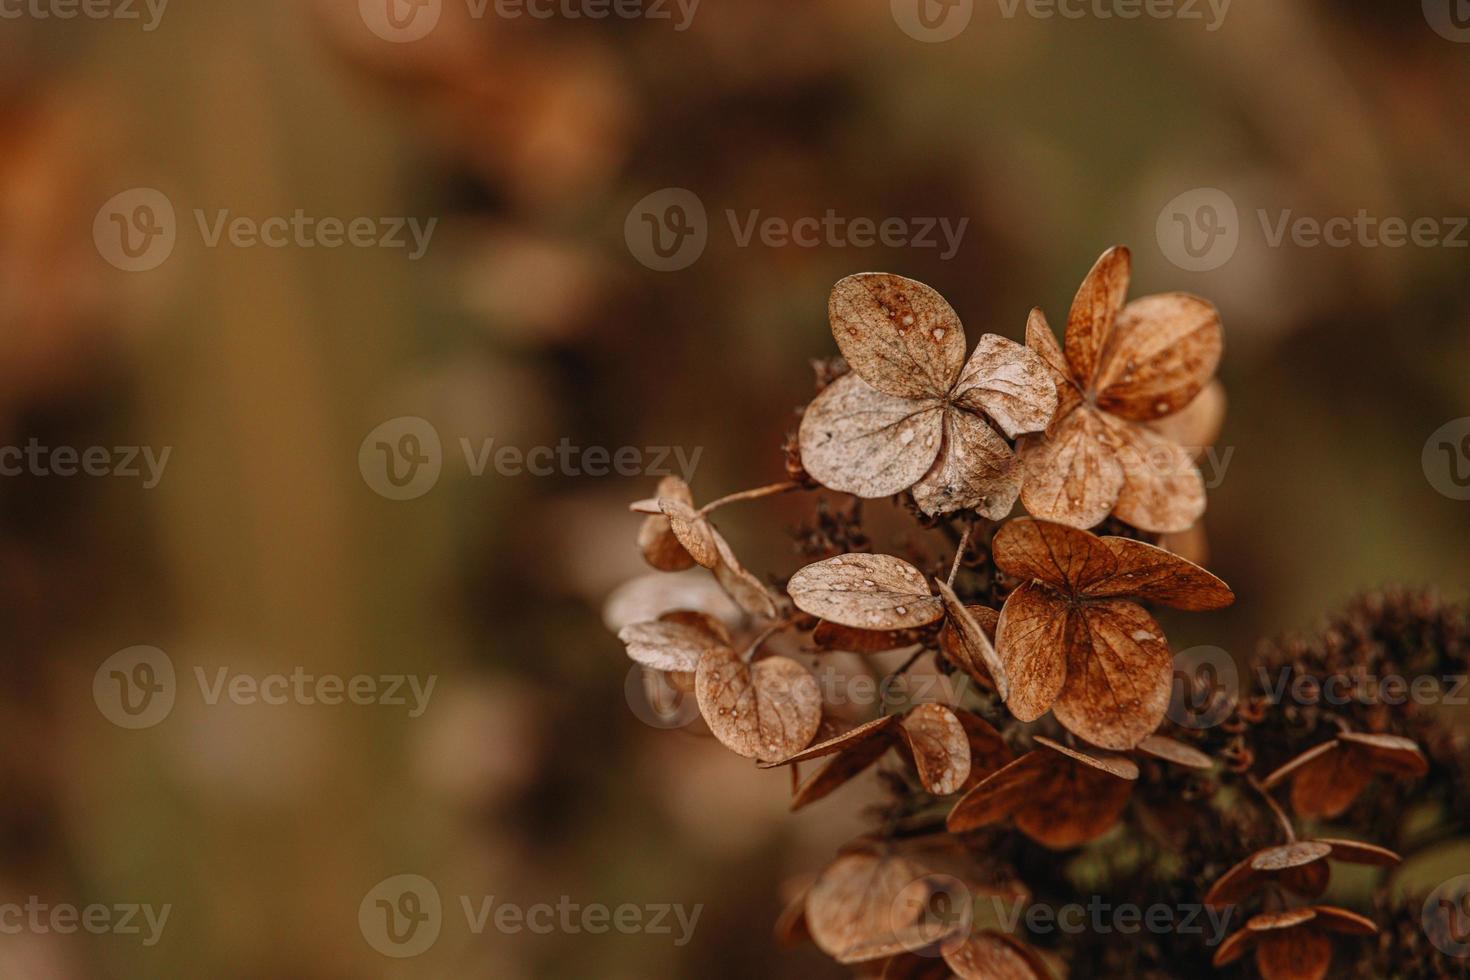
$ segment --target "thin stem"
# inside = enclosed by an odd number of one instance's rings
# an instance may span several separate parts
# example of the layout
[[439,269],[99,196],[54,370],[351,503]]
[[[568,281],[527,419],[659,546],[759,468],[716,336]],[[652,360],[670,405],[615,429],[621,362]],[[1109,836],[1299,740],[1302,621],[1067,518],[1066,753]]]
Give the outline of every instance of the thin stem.
[[1247,777],[1249,783],[1261,796],[1275,815],[1286,833],[1287,843],[1294,843],[1296,839],[1296,834],[1290,819],[1276,801],[1253,774]]
[[698,512],[702,515],[706,515],[727,504],[740,501],[757,499],[791,491],[800,488],[800,484],[792,481],[783,482],[734,493],[719,498],[703,506]]
[[946,584],[952,588],[960,567],[963,556],[968,545],[973,526],[973,522],[967,526],[960,539]]
[[792,628],[796,623],[792,618],[775,622],[757,635],[747,648],[741,659],[748,663],[753,661],[754,655],[763,643],[776,633]]

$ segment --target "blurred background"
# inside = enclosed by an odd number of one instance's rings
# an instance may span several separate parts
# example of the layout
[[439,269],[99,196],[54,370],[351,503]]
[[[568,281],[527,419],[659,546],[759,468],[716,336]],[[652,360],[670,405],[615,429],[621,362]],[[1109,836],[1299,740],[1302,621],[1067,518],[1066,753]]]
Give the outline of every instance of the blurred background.
[[[940,289],[970,330],[1019,337],[1034,304],[1060,324],[1082,274],[1109,244],[1133,247],[1135,295],[1182,289],[1210,297],[1224,312],[1229,416],[1207,475],[1209,563],[1241,597],[1227,613],[1168,621],[1172,643],[1248,652],[1259,638],[1311,624],[1356,589],[1394,582],[1467,589],[1470,506],[1433,473],[1431,433],[1470,414],[1469,210],[1470,37],[1440,4],[1246,0],[1190,18],[1040,17],[1004,2],[959,3],[957,36],[901,0],[707,0],[600,19],[569,15],[598,5],[559,0],[544,19],[463,0],[266,0],[150,7],[121,0],[67,20],[63,0],[26,0],[0,22],[0,446],[172,450],[159,477],[75,476],[25,467],[0,479],[0,718],[0,904],[172,906],[161,937],[0,926],[0,977],[13,978],[809,977],[841,974],[812,950],[780,951],[770,937],[783,886],[863,828],[860,788],[792,818],[786,781],[696,737],[645,725],[624,698],[629,663],[603,621],[603,600],[643,567],[626,502],[652,493],[653,477],[475,473],[461,446],[679,447],[701,453],[692,483],[698,500],[785,478],[781,445],[813,387],[808,359],[834,353],[824,309],[832,282],[857,270],[897,271]],[[499,903],[703,904],[694,936],[472,931],[460,906]],[[435,677],[428,708],[206,697],[222,667],[231,676]],[[358,912],[381,881],[407,873],[432,880],[445,905],[442,934],[422,956],[393,960],[367,942]],[[742,241],[752,215],[789,221],[826,216],[966,223],[957,246]],[[163,651],[178,676],[168,716],[132,730],[101,711],[109,657],[140,645]],[[732,508],[721,524],[748,567],[784,577],[799,564],[786,534],[811,503],[799,494]],[[424,420],[442,442],[439,477],[408,500],[371,475],[372,432],[405,416]],[[221,212],[258,222],[296,215],[374,220],[372,244],[269,246],[211,232]],[[667,272],[639,236],[642,202],[675,187],[703,206],[703,252]],[[1440,243],[1380,247],[1355,230],[1343,248],[1272,236],[1281,220],[1357,217],[1433,219]],[[149,232],[164,215],[129,192],[156,190],[174,210],[172,251],[129,272],[106,231]],[[432,232],[424,249],[384,247],[377,232],[410,218]]]

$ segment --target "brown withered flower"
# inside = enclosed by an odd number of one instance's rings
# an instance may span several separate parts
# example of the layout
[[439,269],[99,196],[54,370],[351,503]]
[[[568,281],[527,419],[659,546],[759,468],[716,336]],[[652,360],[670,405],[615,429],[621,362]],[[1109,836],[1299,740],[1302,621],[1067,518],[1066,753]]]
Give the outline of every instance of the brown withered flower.
[[1278,768],[1262,782],[1268,790],[1290,780],[1292,806],[1297,815],[1304,818],[1334,818],[1346,811],[1377,774],[1417,779],[1428,771],[1428,762],[1417,744],[1409,739],[1393,735],[1350,732],[1344,731],[1331,741],[1314,746]]
[[1203,480],[1189,452],[1148,425],[1187,408],[1214,375],[1222,353],[1223,337],[1218,310],[1205,300],[1183,293],[1152,295],[1124,305],[1131,276],[1131,254],[1120,245],[1103,253],[1080,287],[1067,320],[1064,355],[1041,309],[1032,310],[1027,329],[1027,343],[1049,366],[1059,393],[1057,415],[1043,434],[1023,436],[1018,445],[1024,471],[1021,500],[1032,515],[1082,528],[1094,527],[1110,514],[1142,530],[1179,533],[1190,528],[1206,509]]
[[1124,808],[1139,773],[1136,763],[1123,757],[1109,754],[1093,755],[1064,746],[1043,737],[1036,737],[1037,748],[981,780],[955,806],[946,820],[951,833],[963,833],[1009,819],[1025,835],[1052,849],[1065,849],[1090,841],[1108,831]]
[[1255,915],[1240,930],[1225,939],[1216,952],[1212,962],[1218,967],[1237,961],[1254,946],[1256,965],[1263,980],[1321,980],[1328,975],[1332,958],[1331,933],[1361,936],[1377,934],[1378,928],[1373,921],[1348,910],[1330,906],[1309,906]]
[[927,626],[944,620],[948,636],[942,649],[946,657],[984,684],[995,688],[1004,699],[1008,689],[1005,669],[979,617],[959,599],[948,582],[937,582],[938,596],[934,595],[924,574],[908,562],[890,555],[846,554],[808,565],[793,574],[786,588],[797,608],[826,622],[875,635],[874,641],[878,646],[896,640],[895,632]]
[[670,476],[660,480],[655,497],[634,502],[629,507],[633,512],[647,515],[638,533],[638,545],[649,565],[663,571],[678,571],[697,564],[712,571],[716,579],[735,602],[750,615],[771,619],[777,615],[776,600],[768,588],[739,562],[728,542],[707,517],[710,512],[727,502],[783,491],[790,488],[790,484],[779,484],[723,498],[696,510],[690,488],[681,478]]
[[959,317],[942,296],[924,284],[890,274],[870,273],[847,277],[836,284],[829,301],[829,318],[833,336],[852,370],[825,389],[806,409],[799,434],[802,465],[811,477],[828,488],[867,498],[886,497],[909,489],[921,510],[932,517],[971,507],[992,520],[1009,515],[1022,485],[1020,467],[1008,439],[1045,429],[1057,408],[1056,387],[1037,353],[992,333],[983,336],[966,362],[966,337]]
[[1064,525],[1031,519],[1016,519],[1002,526],[991,546],[997,567],[1022,582],[1005,601],[997,626],[996,650],[1009,681],[1008,709],[1021,721],[1032,721],[1051,709],[1062,726],[1095,745],[1114,750],[1131,749],[1160,726],[1171,694],[1171,653],[1160,626],[1132,597],[1186,610],[1211,610],[1230,605],[1235,596],[1225,583],[1207,571],[1167,551],[1130,539],[1097,536]]
[[1322,838],[1290,841],[1284,844],[1259,850],[1227,870],[1212,886],[1203,899],[1207,906],[1220,907],[1239,903],[1267,884],[1274,883],[1291,892],[1307,898],[1314,898],[1325,892],[1330,876],[1329,860],[1362,865],[1385,867],[1398,864],[1402,859],[1398,854],[1385,848],[1358,841]]
[[926,791],[936,796],[950,795],[974,783],[978,775],[987,774],[1009,760],[1011,754],[1000,734],[984,720],[970,712],[933,703],[919,704],[903,714],[892,714],[877,718],[779,761],[762,764],[762,768],[790,765],[828,756],[834,757],[797,789],[790,804],[793,811],[817,801],[866,770],[890,749],[898,749],[915,769]]

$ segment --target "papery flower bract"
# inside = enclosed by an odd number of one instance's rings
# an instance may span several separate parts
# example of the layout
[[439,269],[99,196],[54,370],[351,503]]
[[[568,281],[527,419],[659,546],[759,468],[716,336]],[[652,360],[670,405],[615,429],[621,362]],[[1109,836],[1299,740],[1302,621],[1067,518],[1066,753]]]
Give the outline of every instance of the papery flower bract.
[[1362,842],[1338,839],[1323,838],[1294,841],[1256,851],[1225,872],[1210,888],[1203,900],[1207,906],[1219,907],[1238,903],[1263,886],[1273,882],[1303,897],[1315,898],[1325,890],[1330,878],[1329,859],[1354,864],[1383,867],[1399,864],[1401,857],[1391,850]]
[[1189,452],[1148,425],[1186,409],[1211,379],[1222,355],[1223,337],[1218,311],[1207,301],[1181,292],[1148,296],[1124,305],[1131,274],[1130,251],[1120,246],[1106,251],[1089,273],[1075,298],[1066,326],[1064,355],[1040,308],[1032,311],[1027,327],[1027,344],[1049,365],[1060,396],[1056,416],[1044,434],[1023,437],[1018,445],[1024,473],[1020,499],[1032,515],[1082,528],[1094,527],[1111,513],[1132,526],[1152,532],[1185,532],[1206,508],[1203,480]]
[[932,517],[971,507],[992,520],[1008,516],[1020,491],[1020,467],[1007,438],[1045,429],[1058,405],[1055,385],[1040,358],[1022,345],[990,333],[982,337],[967,362],[965,333],[958,315],[938,293],[926,285],[891,274],[871,273],[844,278],[834,288],[828,305],[832,334],[853,371],[827,387],[805,411],[799,437],[802,463],[809,476],[828,488],[868,498],[883,497],[911,489],[918,507]]
[[1241,958],[1254,945],[1256,964],[1263,980],[1321,980],[1327,976],[1333,956],[1328,932],[1361,936],[1377,934],[1379,928],[1371,920],[1347,910],[1330,906],[1311,906],[1259,914],[1247,921],[1245,927],[1224,940],[1214,955],[1213,964],[1218,967],[1227,965]]
[[1293,809],[1303,818],[1334,818],[1345,812],[1377,774],[1416,778],[1427,773],[1428,763],[1417,744],[1410,739],[1384,734],[1342,732],[1333,740],[1313,747],[1280,767],[1266,778],[1263,785],[1269,790],[1288,780],[1292,781],[1291,798]]
[[1093,744],[1116,751],[1130,749],[1156,730],[1165,715],[1171,693],[1172,657],[1161,628],[1145,610],[1130,599],[1146,599],[1184,610],[1211,610],[1230,605],[1235,595],[1218,577],[1166,551],[1131,539],[1103,537],[1063,525],[1032,519],[1016,519],[1001,527],[991,547],[998,568],[1023,582],[1005,601],[998,623],[996,649],[1011,684],[1006,705],[1019,720],[1032,721],[1051,709],[1064,727]]

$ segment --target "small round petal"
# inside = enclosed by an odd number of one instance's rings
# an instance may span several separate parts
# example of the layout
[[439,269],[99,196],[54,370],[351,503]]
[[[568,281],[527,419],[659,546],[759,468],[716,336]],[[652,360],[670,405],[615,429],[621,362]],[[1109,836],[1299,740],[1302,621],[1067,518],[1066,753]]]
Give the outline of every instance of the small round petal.
[[924,514],[938,516],[964,509],[974,509],[989,520],[1000,520],[1009,515],[1021,490],[1022,473],[1019,461],[1012,449],[990,425],[977,415],[963,408],[954,407],[944,411],[941,449],[931,468],[912,488],[914,499]]
[[1038,355],[1047,368],[1058,394],[1057,410],[1049,427],[1053,427],[1082,400],[1082,393],[1042,309],[1034,308],[1029,315],[1026,330],[1026,346]]
[[1023,480],[1019,499],[1033,516],[1079,528],[1090,528],[1104,520],[1113,510],[1123,489],[1125,475],[1107,425],[1096,411],[1081,405],[1064,417],[1051,433],[1023,436],[1017,444],[1023,468]]
[[1032,751],[1009,763],[985,778],[958,801],[947,817],[947,829],[952,833],[963,833],[996,823],[1010,817],[1020,807],[1051,768],[1057,764],[1054,757],[1044,752]]
[[1037,736],[1034,740],[1038,745],[1065,756],[1073,761],[1125,781],[1136,781],[1140,774],[1136,763],[1126,757],[1112,754],[1091,754],[1068,747],[1043,736]]
[[1332,853],[1332,846],[1320,841],[1304,840],[1265,849],[1254,854],[1250,860],[1250,865],[1253,870],[1260,872],[1274,873],[1319,862]]
[[1428,770],[1428,762],[1417,743],[1410,739],[1388,734],[1345,732],[1338,736],[1339,740],[1351,748],[1354,753],[1363,757],[1375,772],[1416,777],[1424,775]]
[[1138,423],[1111,421],[1109,425],[1116,447],[1116,458],[1125,479],[1112,512],[1118,518],[1142,530],[1161,533],[1183,532],[1193,526],[1205,512],[1206,497],[1203,479],[1191,453]]
[[1213,768],[1214,763],[1211,757],[1203,752],[1177,740],[1157,735],[1151,735],[1141,741],[1137,747],[1138,751],[1164,761],[1187,768],[1206,770]]
[[855,727],[834,737],[825,740],[779,760],[760,763],[760,768],[773,768],[811,760],[838,753],[866,741],[883,736],[891,736],[891,729],[901,721],[901,715],[886,715]]
[[1222,967],[1238,960],[1255,944],[1258,934],[1248,929],[1242,929],[1226,938],[1217,949],[1211,963],[1216,967]]
[[1269,932],[1262,935],[1256,950],[1256,964],[1263,980],[1323,980],[1327,975],[1331,960],[1331,943],[1326,936],[1311,929],[1299,929],[1288,932]]
[[842,964],[867,962],[908,951],[917,931],[923,929],[924,905],[902,900],[906,892],[930,876],[924,867],[897,854],[859,853],[843,854],[823,871],[807,896],[806,924],[817,947]]
[[1187,294],[1175,293],[1145,297],[1128,304],[1117,317],[1092,385],[1100,408],[1110,414],[1134,421],[1147,421],[1174,414],[1189,405],[1214,376],[1223,352],[1223,332],[1218,311],[1210,302]]
[[972,411],[985,413],[1011,440],[1024,433],[1040,432],[1049,425],[1057,409],[1057,389],[1046,364],[1037,353],[1011,340],[987,333],[980,340],[966,365],[951,396],[955,403]]
[[804,782],[793,796],[790,809],[794,812],[821,799],[859,775],[895,745],[890,737],[876,737],[857,741],[840,751],[816,773]]
[[1223,384],[1217,380],[1211,382],[1185,407],[1176,413],[1158,418],[1148,423],[1151,429],[1163,437],[1182,446],[1197,459],[1217,442],[1225,420],[1227,409],[1227,395]]
[[749,666],[729,649],[717,649],[706,652],[700,659],[695,678],[696,700],[705,722],[720,741],[737,754],[763,762],[785,758],[804,748],[813,739],[821,723],[821,693],[816,679],[801,664],[784,657],[771,657]]
[[1117,556],[1101,538],[1073,527],[1043,520],[1020,518],[1005,524],[993,538],[992,551],[997,567],[1017,579],[1040,581],[1068,595],[1080,595],[1095,583],[1109,580],[1117,571]]
[[941,797],[957,792],[969,777],[971,764],[968,739],[965,729],[952,711],[938,703],[924,703],[915,707],[905,715],[898,730],[911,752],[921,782],[929,793]]
[[788,585],[788,591],[797,607],[807,613],[850,627],[877,630],[903,629],[927,625],[943,616],[942,602],[930,593],[925,577],[909,563],[888,555],[848,554],[806,566],[793,575]]
[[1161,628],[1139,605],[1121,599],[1090,603],[1078,614],[1085,625],[1069,637],[1066,681],[1053,707],[1053,714],[1065,728],[1094,745],[1113,750],[1131,749],[1159,727],[1169,704],[1172,680],[1172,656]]
[[1073,375],[1081,384],[1090,388],[1104,348],[1108,343],[1119,312],[1123,307],[1131,278],[1131,253],[1125,246],[1115,246],[1103,254],[1088,273],[1075,297],[1069,314],[1065,335],[1065,353]]
[[892,274],[868,273],[848,277],[836,283],[829,300],[829,318],[834,338],[853,371],[875,389],[899,397],[912,399],[947,396],[960,373],[965,357],[966,340],[960,318],[940,294],[927,285]]
[[930,470],[941,450],[945,410],[940,400],[917,401],[886,394],[868,385],[862,378],[850,373],[832,383],[807,407],[800,426],[799,441],[802,465],[812,478],[827,488],[867,498],[890,496],[911,487]]
[[946,948],[943,954],[944,962],[959,980],[1049,980],[1050,975],[1036,953],[1019,940],[1007,935],[991,931],[984,931],[970,937],[960,945]]
[[729,634],[717,620],[699,613],[690,613],[682,615],[669,615],[659,620],[632,624],[622,629],[617,636],[625,643],[629,657],[636,662],[656,670],[689,672],[695,670],[704,653],[713,649],[728,649]]
[[996,631],[996,650],[1008,683],[1007,707],[1019,721],[1032,721],[1049,711],[1065,685],[1067,668],[1066,651],[1076,629],[1076,616],[1056,592],[1028,581],[1013,591],[1002,608]]
[[1343,839],[1323,838],[1317,842],[1330,846],[1332,860],[1361,865],[1388,867],[1401,863],[1402,857],[1392,850],[1364,842]]
[[1348,910],[1332,906],[1312,906],[1316,916],[1313,922],[1313,928],[1350,935],[1376,935],[1380,928],[1372,920]]
[[649,565],[661,571],[679,571],[692,567],[696,562],[674,534],[668,517],[664,515],[658,504],[659,499],[678,500],[693,509],[693,496],[687,482],[675,476],[666,476],[659,481],[653,500],[636,502],[633,506],[636,512],[647,512],[651,505],[651,513],[641,524],[637,539],[639,548]]
[[1314,908],[1304,907],[1263,913],[1253,916],[1246,924],[1247,929],[1259,933],[1292,929],[1310,922],[1315,919],[1317,914]]
[[1371,771],[1362,759],[1354,759],[1351,753],[1343,750],[1339,742],[1329,743],[1332,748],[1314,756],[1296,770],[1291,789],[1292,806],[1297,815],[1305,819],[1333,818],[1345,812],[1368,785],[1372,777]]

